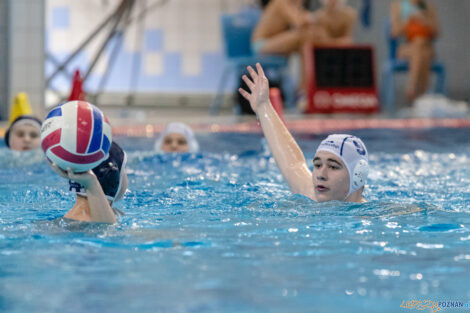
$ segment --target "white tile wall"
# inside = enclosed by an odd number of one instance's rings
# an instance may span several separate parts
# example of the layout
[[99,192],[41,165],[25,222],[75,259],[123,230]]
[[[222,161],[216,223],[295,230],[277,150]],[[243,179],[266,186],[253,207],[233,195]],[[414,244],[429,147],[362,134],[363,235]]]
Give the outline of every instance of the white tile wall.
[[[240,7],[257,0],[170,0],[163,6],[153,9],[146,17],[143,23],[145,29],[155,29],[163,31],[163,53],[178,53],[182,56],[183,74],[191,76],[196,75],[201,72],[202,53],[221,51],[220,16],[221,12],[236,12]],[[98,1],[94,0],[47,0],[48,8],[64,6],[69,8],[70,14],[70,29],[62,30],[55,30],[49,27],[51,40],[50,47],[53,52],[73,51],[104,18],[114,10],[121,0]],[[132,23],[126,31],[124,39],[124,48],[126,52],[142,51],[143,41],[138,41],[136,37],[138,33],[138,23]],[[164,59],[162,53],[147,56],[148,52],[143,55],[145,62],[144,70],[147,74],[154,73],[163,73]],[[105,31],[99,37],[92,41],[86,50],[89,57],[93,56],[99,44],[104,41]],[[133,16],[142,11],[142,6],[137,3]],[[154,5],[155,1],[146,1],[148,6]],[[51,24],[51,16],[48,16],[48,23]]]
[[162,53],[154,52],[150,52],[152,53],[148,53],[144,56],[143,65],[145,73],[149,75],[159,75],[163,74],[165,68],[164,67],[164,63]]
[[100,58],[97,62],[94,68],[94,70],[93,72],[99,75],[101,75],[105,74],[108,65],[109,59],[109,58],[107,54],[102,54]]
[[9,64],[10,68],[9,77],[9,103],[18,92],[26,92],[29,96],[30,101],[34,112],[39,116],[43,116],[44,98],[44,29],[45,0],[16,0],[8,2],[10,15],[10,27],[9,38],[10,42],[9,53]]

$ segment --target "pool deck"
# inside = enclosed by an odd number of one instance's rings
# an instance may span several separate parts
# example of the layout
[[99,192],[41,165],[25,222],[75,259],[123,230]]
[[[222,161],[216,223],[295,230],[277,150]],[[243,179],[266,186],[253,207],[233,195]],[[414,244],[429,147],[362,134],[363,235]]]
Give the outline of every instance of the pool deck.
[[[255,116],[245,116],[233,114],[226,112],[220,115],[214,116],[209,115],[207,109],[197,109],[193,108],[187,109],[113,109],[109,108],[104,111],[110,119],[113,126],[113,133],[117,135],[153,137],[154,134],[162,131],[166,123],[176,121],[186,122],[197,132],[233,132],[260,133],[261,129]],[[459,118],[419,118],[411,116],[405,117],[393,117],[386,114],[317,114],[313,115],[297,114],[284,114],[284,120],[288,128],[293,132],[308,133],[326,133],[341,130],[347,130],[377,128],[396,129],[401,129],[405,128],[418,129],[437,127],[457,128],[464,127],[470,127],[470,116],[463,116]]]
[[[192,126],[196,132],[236,132],[259,133],[261,129],[255,117],[238,115],[226,112],[216,116],[211,116],[206,108],[137,108],[105,107],[104,111],[113,126],[114,135],[139,136],[150,137],[157,133],[162,131],[166,123],[177,121],[186,123]],[[349,130],[374,128],[401,129],[405,128],[418,129],[437,127],[455,128],[470,127],[470,116],[463,116],[459,118],[419,118],[411,116],[398,118],[384,114],[318,114],[314,115],[296,114],[285,114],[284,119],[287,126],[291,131],[307,133],[326,133],[341,130]],[[9,122],[3,120],[0,124],[0,136],[3,136]]]

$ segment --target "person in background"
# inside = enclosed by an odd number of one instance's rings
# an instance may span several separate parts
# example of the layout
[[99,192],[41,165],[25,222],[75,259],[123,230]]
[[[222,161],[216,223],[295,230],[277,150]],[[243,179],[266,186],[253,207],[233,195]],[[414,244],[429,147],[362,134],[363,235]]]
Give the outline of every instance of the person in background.
[[392,2],[390,9],[391,36],[399,38],[401,43],[396,54],[398,58],[408,60],[410,69],[409,78],[409,83],[407,84],[406,95],[410,103],[417,97],[425,93],[429,86],[430,66],[434,57],[434,53],[433,40],[439,35],[439,24],[435,7],[425,0],[401,0]]
[[303,55],[307,46],[344,45],[353,42],[352,36],[357,17],[355,10],[345,4],[345,0],[322,0],[322,8],[314,12],[305,9],[305,0],[271,0],[266,4],[259,22],[252,35],[251,44],[252,52],[256,55],[264,55],[275,54],[288,56],[298,52],[301,56],[301,71],[297,93],[299,100],[298,104],[301,109],[306,105],[305,94],[305,68]]
[[6,131],[4,140],[7,147],[13,150],[20,151],[25,151],[37,149],[40,147],[40,131],[42,122],[37,118],[31,115],[20,115],[14,120]]
[[321,25],[325,37],[324,42],[325,45],[348,45],[354,42],[353,32],[358,18],[357,10],[347,5],[347,0],[321,0],[322,7],[314,12],[314,16],[319,25]]
[[305,9],[303,0],[271,0],[266,6],[259,22],[252,35],[251,47],[254,54],[277,54],[288,55],[294,52],[301,52],[303,45],[307,43],[321,42],[323,40],[322,36],[318,31],[318,26],[315,22],[313,13]]
[[159,136],[155,143],[155,150],[160,153],[195,153],[199,151],[199,146],[198,142],[195,137],[193,130],[187,125],[183,123],[176,122],[167,124],[165,129]]

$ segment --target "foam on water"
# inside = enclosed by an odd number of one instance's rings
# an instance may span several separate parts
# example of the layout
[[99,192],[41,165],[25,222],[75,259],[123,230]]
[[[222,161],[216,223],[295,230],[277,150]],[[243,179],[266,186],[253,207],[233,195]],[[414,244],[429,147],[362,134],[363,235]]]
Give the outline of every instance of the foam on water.
[[[398,312],[403,300],[465,301],[469,300],[470,240],[469,194],[470,167],[468,130],[437,129],[410,132],[375,130],[354,132],[367,144],[370,155],[371,170],[365,196],[370,202],[363,204],[333,202],[315,203],[303,196],[291,194],[272,158],[265,150],[259,135],[224,134],[199,136],[204,153],[192,155],[158,155],[147,148],[153,146],[150,139],[116,138],[128,152],[129,191],[117,207],[126,213],[118,225],[89,225],[59,219],[74,203],[66,181],[57,177],[43,161],[27,157],[25,163],[1,148],[0,188],[0,311],[11,312],[379,312]],[[316,146],[324,136],[297,135],[310,163]]]

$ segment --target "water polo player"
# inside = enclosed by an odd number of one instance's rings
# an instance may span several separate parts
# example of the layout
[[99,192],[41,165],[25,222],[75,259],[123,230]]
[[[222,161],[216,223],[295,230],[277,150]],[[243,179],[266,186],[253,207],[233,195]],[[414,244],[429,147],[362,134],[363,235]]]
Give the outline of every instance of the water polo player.
[[160,153],[170,153],[174,152],[185,153],[194,153],[199,151],[199,145],[196,139],[193,131],[187,124],[174,122],[167,125],[165,129],[160,135],[157,140],[155,144],[155,150]]
[[243,80],[247,83],[250,93],[240,88],[239,92],[249,101],[261,124],[263,131],[280,171],[288,183],[292,192],[302,194],[318,202],[334,200],[353,202],[366,202],[362,195],[368,172],[368,155],[365,145],[359,138],[349,135],[331,135],[321,142],[314,157],[313,163],[314,167],[313,171],[309,170],[304,156],[298,145],[273,108],[269,99],[269,83],[260,64],[256,64],[257,72],[250,65],[248,69],[251,79],[244,75]]
[[93,222],[116,223],[116,214],[121,213],[119,210],[112,208],[113,203],[121,199],[127,188],[128,183],[126,169],[126,163],[127,159],[126,154],[117,143],[113,142],[109,150],[109,157],[96,167],[83,173],[74,173],[69,169],[65,171],[60,168],[55,164],[48,160],[53,170],[62,177],[69,179],[70,190],[75,191],[77,196],[76,201],[72,209],[66,213],[64,217],[70,219],[80,221]]
[[13,150],[22,151],[37,149],[40,147],[40,137],[41,121],[37,118],[31,115],[21,115],[16,118],[11,124],[5,134],[5,143],[7,147]]
[[126,163],[126,154],[112,139],[112,131],[108,120],[101,110],[95,106],[85,101],[71,101],[53,108],[48,114],[41,129],[41,145],[49,163],[57,174],[72,181],[71,186],[77,193],[77,199],[75,205],[64,217],[81,221],[115,223],[116,219],[114,211],[111,206],[116,201],[121,198],[127,187],[127,179],[125,167]]

